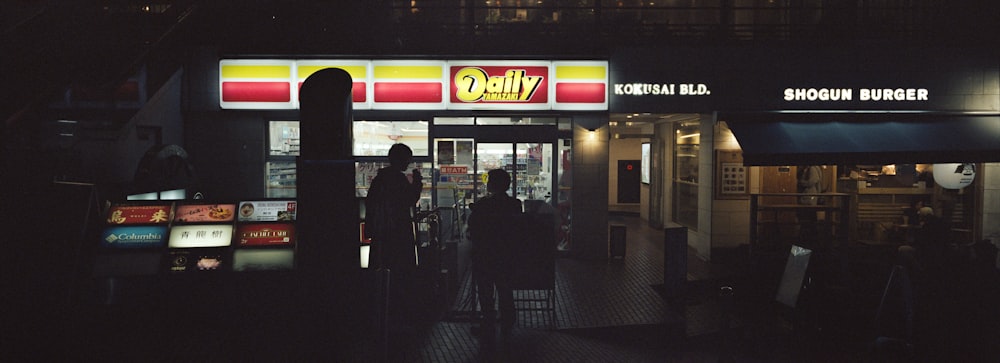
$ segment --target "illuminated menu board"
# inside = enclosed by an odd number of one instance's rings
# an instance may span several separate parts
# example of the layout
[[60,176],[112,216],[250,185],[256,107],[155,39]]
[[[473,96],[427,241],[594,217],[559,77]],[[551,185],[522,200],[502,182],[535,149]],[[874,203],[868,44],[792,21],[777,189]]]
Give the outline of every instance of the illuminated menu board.
[[256,200],[228,203],[208,202],[201,200],[171,202],[155,201],[128,201],[110,206],[105,219],[100,221],[103,226],[93,270],[94,276],[122,276],[221,271],[259,271],[288,270],[294,267],[296,236],[295,222],[297,205],[296,200]]
[[238,215],[238,221],[242,222],[259,221],[294,221],[297,206],[297,202],[285,200],[286,201],[244,201],[239,204]]

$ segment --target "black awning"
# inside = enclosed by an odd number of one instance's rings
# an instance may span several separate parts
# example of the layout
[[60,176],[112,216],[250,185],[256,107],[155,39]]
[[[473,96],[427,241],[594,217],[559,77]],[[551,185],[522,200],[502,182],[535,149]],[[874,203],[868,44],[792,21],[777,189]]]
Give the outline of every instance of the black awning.
[[771,113],[720,115],[720,120],[727,121],[743,151],[745,165],[851,164],[935,163],[956,162],[1000,162],[1000,116],[992,115],[869,114]]

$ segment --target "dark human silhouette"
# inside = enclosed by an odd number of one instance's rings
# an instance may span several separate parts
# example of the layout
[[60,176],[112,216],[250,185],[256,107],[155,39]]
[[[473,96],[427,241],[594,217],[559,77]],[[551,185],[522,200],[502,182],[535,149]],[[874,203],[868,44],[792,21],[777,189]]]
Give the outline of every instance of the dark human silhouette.
[[472,205],[469,220],[469,229],[473,275],[476,284],[482,318],[479,328],[481,337],[489,339],[495,336],[496,312],[494,306],[494,288],[496,289],[500,312],[501,330],[505,338],[509,335],[510,330],[515,321],[514,305],[510,279],[512,268],[516,263],[513,257],[513,248],[518,242],[522,209],[521,201],[505,193],[511,184],[511,176],[501,168],[488,171],[487,190],[489,194]]
[[411,296],[412,278],[416,270],[417,264],[415,249],[415,230],[413,210],[420,197],[422,186],[422,178],[418,169],[413,169],[411,181],[404,172],[412,161],[412,150],[404,144],[394,144],[390,149],[388,155],[390,165],[379,170],[370,185],[366,202],[367,213],[366,226],[372,238],[372,256],[373,266],[377,269],[390,271],[389,304],[389,315],[390,325],[395,325],[411,317],[406,312],[408,308],[408,297]]

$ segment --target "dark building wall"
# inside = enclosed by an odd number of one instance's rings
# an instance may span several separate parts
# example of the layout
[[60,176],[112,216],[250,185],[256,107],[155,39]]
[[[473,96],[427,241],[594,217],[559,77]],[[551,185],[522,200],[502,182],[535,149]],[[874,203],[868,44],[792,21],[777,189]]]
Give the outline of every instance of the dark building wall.
[[218,83],[219,75],[217,50],[211,48],[200,48],[192,53],[187,65],[185,93],[183,97],[185,107],[185,148],[189,155],[189,159],[197,172],[206,198],[213,200],[237,200],[249,198],[263,198],[265,194],[264,183],[267,121],[260,112],[246,111],[224,111],[218,106],[219,94]]
[[264,155],[266,148],[265,135],[266,121],[255,115],[246,115],[238,113],[193,113],[188,115],[186,131],[186,144],[185,148],[189,155],[189,159],[197,172],[206,198],[212,200],[238,200],[250,198],[261,198],[265,196]]

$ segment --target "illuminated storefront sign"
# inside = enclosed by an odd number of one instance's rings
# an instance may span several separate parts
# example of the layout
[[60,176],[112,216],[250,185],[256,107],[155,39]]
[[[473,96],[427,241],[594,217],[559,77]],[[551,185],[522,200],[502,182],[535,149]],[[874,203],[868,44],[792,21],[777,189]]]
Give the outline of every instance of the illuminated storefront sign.
[[240,225],[237,229],[237,235],[240,246],[262,246],[285,245],[290,245],[294,243],[295,230],[294,225],[286,223],[268,223],[264,224],[250,224]]
[[296,213],[297,205],[297,201],[244,201],[239,204],[238,215],[238,221],[242,222],[251,221],[294,221]]
[[794,101],[851,101],[874,102],[885,101],[883,102],[904,101],[929,101],[929,91],[925,88],[861,88],[856,90],[851,88],[786,88],[783,92],[783,100],[791,102]]
[[139,224],[165,224],[169,222],[171,205],[115,205],[109,211],[106,223],[116,225]]
[[353,79],[353,109],[358,110],[536,110],[608,110],[608,61],[445,61],[423,60],[266,60],[240,59],[220,61],[220,106],[225,109],[294,109],[299,107],[297,90],[308,76],[322,68],[333,67],[345,69]]
[[[366,81],[371,72],[369,62],[365,61],[335,60],[301,60],[294,62],[296,79],[296,90],[300,89],[304,81],[315,72],[327,68],[339,68],[345,70],[351,77],[353,81],[352,88],[352,95],[354,106],[367,109],[371,99],[368,93],[368,89]],[[297,99],[297,91],[293,96]]]
[[550,62],[480,62],[454,63],[450,65],[450,104],[452,109],[489,109],[506,108],[529,109],[550,109],[549,98],[549,80]]
[[221,60],[220,65],[220,103],[223,108],[242,109],[248,108],[291,109],[296,108],[297,100],[292,97],[298,94],[292,92],[293,66],[294,62],[286,60],[258,60],[252,61],[230,60]]
[[234,220],[236,206],[233,204],[208,204],[206,205],[180,205],[176,208],[174,220],[178,222],[230,222]]
[[142,248],[159,247],[163,245],[167,230],[166,226],[136,226],[132,227],[113,227],[106,229],[102,235],[101,242],[102,246],[106,248]]
[[190,225],[174,226],[171,230],[168,245],[171,248],[219,247],[225,247],[231,245],[233,230],[233,225]]
[[662,96],[706,96],[711,94],[711,91],[706,84],[674,83],[617,83],[613,85],[613,91],[615,95],[632,96],[643,96],[647,95]]
[[373,61],[372,65],[374,70],[373,77],[370,81],[373,85],[373,109],[441,109],[445,108],[444,90],[446,89],[445,70],[445,62],[437,61]]

